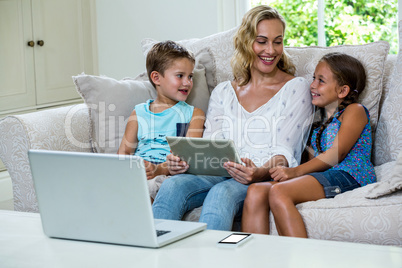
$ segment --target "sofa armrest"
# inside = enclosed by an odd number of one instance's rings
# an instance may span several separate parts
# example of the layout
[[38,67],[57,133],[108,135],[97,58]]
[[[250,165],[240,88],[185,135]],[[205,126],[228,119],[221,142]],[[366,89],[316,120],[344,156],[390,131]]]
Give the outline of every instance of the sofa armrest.
[[76,105],[46,110],[20,115],[8,116],[0,121],[0,157],[9,172],[12,181],[14,200],[14,209],[18,211],[34,212],[38,212],[38,207],[35,193],[33,185],[32,176],[27,153],[29,149],[40,149],[70,151],[92,152],[90,141],[90,133],[88,109],[84,103]]

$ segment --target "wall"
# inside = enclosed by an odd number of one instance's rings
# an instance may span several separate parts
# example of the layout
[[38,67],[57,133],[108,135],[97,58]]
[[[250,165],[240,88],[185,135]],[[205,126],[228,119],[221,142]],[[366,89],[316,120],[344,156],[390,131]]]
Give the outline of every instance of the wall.
[[140,42],[144,38],[152,38],[158,40],[179,40],[193,38],[201,38],[236,26],[247,8],[244,0],[150,0],[146,1],[140,0],[96,0],[97,29],[99,74],[119,79],[126,77],[134,77],[145,70],[145,58],[142,53]]
[[99,74],[119,79],[126,77],[134,77],[145,70],[145,58],[142,52],[140,43],[143,38],[152,38],[158,40],[179,40],[191,38],[201,38],[236,26],[247,8],[244,0],[150,0],[146,1],[134,0],[96,0],[97,29],[98,39],[98,54]]

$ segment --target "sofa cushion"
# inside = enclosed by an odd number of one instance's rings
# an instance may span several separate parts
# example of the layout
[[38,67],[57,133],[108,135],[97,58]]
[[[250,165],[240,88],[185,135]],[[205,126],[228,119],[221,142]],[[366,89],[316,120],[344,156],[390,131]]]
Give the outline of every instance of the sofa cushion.
[[[200,39],[191,39],[187,40],[176,42],[185,47],[196,55],[196,66],[201,65],[205,68],[207,82],[210,93],[217,84],[216,77],[216,63],[214,54],[208,46],[200,47],[194,48],[196,47],[189,47],[188,44],[196,41]],[[150,38],[146,38],[141,41],[142,48],[145,58],[152,46],[159,42],[159,41]]]
[[401,118],[402,110],[402,69],[402,19],[399,23],[399,50],[396,62],[389,84],[385,89],[386,94],[383,100],[380,113],[380,118],[378,124],[375,142],[374,143],[374,156],[373,160],[375,165],[380,165],[389,161],[395,160],[402,149],[402,116]]
[[[402,190],[402,151],[400,151],[396,162],[393,168],[391,169],[392,171],[389,179],[383,180],[379,182],[377,182],[373,188],[366,194],[366,198],[377,198]],[[395,161],[391,162],[388,163],[394,163]],[[376,173],[377,175],[377,170]]]
[[[362,62],[366,69],[368,79],[366,88],[360,97],[360,102],[368,108],[371,116],[371,122],[374,132],[377,124],[379,112],[379,102],[381,97],[382,87],[382,82],[385,60],[388,54],[389,48],[389,44],[384,41],[380,41],[362,45],[348,45],[328,47],[320,47],[316,46],[308,47],[287,47],[285,48],[296,68],[296,75],[305,77],[310,83],[312,80],[313,72],[319,60],[324,54],[337,51],[351,55],[357,58]],[[192,51],[198,51],[203,48],[209,47],[215,59],[216,67],[216,83],[234,79],[233,78],[230,62],[231,58],[234,52],[233,37],[236,32],[236,28],[199,39],[193,39],[176,41]],[[144,39],[141,43],[145,55],[147,54],[152,45],[158,41],[151,39]]]
[[[120,81],[104,76],[95,76],[82,74],[73,77],[74,82],[78,91],[84,100],[88,108],[90,117],[91,143],[95,152],[102,153],[116,153],[118,149],[123,136],[128,118],[136,105],[145,101],[156,97],[156,91],[149,81],[140,81],[146,79],[136,79],[126,78]],[[206,81],[204,68],[194,70],[193,84],[193,88],[187,100],[188,103],[206,111],[208,105],[209,93]]]
[[[371,184],[339,195],[332,199],[323,199],[316,201],[302,203],[296,206],[300,212],[307,229],[308,237],[315,239],[325,239],[363,243],[389,245],[402,245],[402,234],[401,230],[402,226],[401,216],[402,210],[401,202],[402,198],[402,191],[381,198],[373,199],[368,199],[364,197],[375,184]],[[270,227],[272,233],[276,233],[275,223],[272,219],[271,214]]]
[[[206,71],[208,83],[212,92],[216,85],[222,82],[233,79],[230,61],[234,51],[233,37],[238,28],[232,28],[232,29],[202,38],[197,38],[177,41],[179,43],[195,53],[205,48],[209,48],[213,56],[214,60],[213,64],[204,64]],[[141,43],[144,54],[145,56],[153,45],[159,41],[148,38],[147,39],[143,39]],[[209,75],[211,71],[213,75]]]
[[[331,198],[322,199],[303,203],[296,205],[299,211],[307,228],[308,236],[315,239],[325,239],[363,243],[390,245],[402,245],[402,232],[401,234],[402,223],[400,217],[402,210],[401,202],[402,198],[402,191],[374,199],[365,198],[379,183],[386,183],[393,178],[393,168],[395,165],[395,161],[386,164],[382,167],[376,167],[375,171],[379,178],[380,182],[367,185],[344,193]],[[277,233],[273,219],[271,214],[270,221],[271,225],[270,228],[272,233]]]

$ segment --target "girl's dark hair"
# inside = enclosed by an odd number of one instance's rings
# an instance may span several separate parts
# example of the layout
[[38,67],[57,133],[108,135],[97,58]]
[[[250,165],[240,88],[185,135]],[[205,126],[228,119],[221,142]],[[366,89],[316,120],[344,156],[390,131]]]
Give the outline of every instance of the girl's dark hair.
[[[349,86],[350,90],[348,94],[340,104],[337,109],[339,111],[343,111],[349,104],[356,103],[360,93],[364,90],[366,83],[366,75],[365,70],[361,62],[355,58],[346,54],[335,52],[324,55],[319,62],[323,62],[327,63],[333,74],[335,79],[340,86],[345,85]],[[316,144],[318,152],[322,154],[321,141],[321,137],[324,130],[333,119],[337,111],[335,111],[333,115],[325,121],[325,108],[319,108],[320,114],[320,120],[313,124],[313,129],[320,127],[316,137]]]

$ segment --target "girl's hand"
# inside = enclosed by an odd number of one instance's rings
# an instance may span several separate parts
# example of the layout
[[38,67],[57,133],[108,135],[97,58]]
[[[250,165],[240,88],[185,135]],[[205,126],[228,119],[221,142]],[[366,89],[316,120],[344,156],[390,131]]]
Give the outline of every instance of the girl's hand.
[[180,161],[182,160],[178,157],[173,155],[174,154],[169,154],[166,161],[168,170],[171,175],[174,175],[183,173],[187,171],[189,167],[189,165],[184,161]]
[[291,168],[283,166],[278,166],[271,168],[269,171],[273,180],[278,182],[283,181],[287,181],[285,180],[291,179],[298,176],[296,173],[296,172],[295,168]]
[[146,169],[146,172],[147,180],[149,180],[155,177],[156,175],[157,165],[154,164],[148,161],[144,160],[144,164]]
[[244,164],[244,165],[229,161],[224,163],[224,167],[228,172],[230,176],[240,183],[247,185],[255,181],[257,172],[258,170],[257,166],[251,160],[247,158],[241,158],[241,159]]

